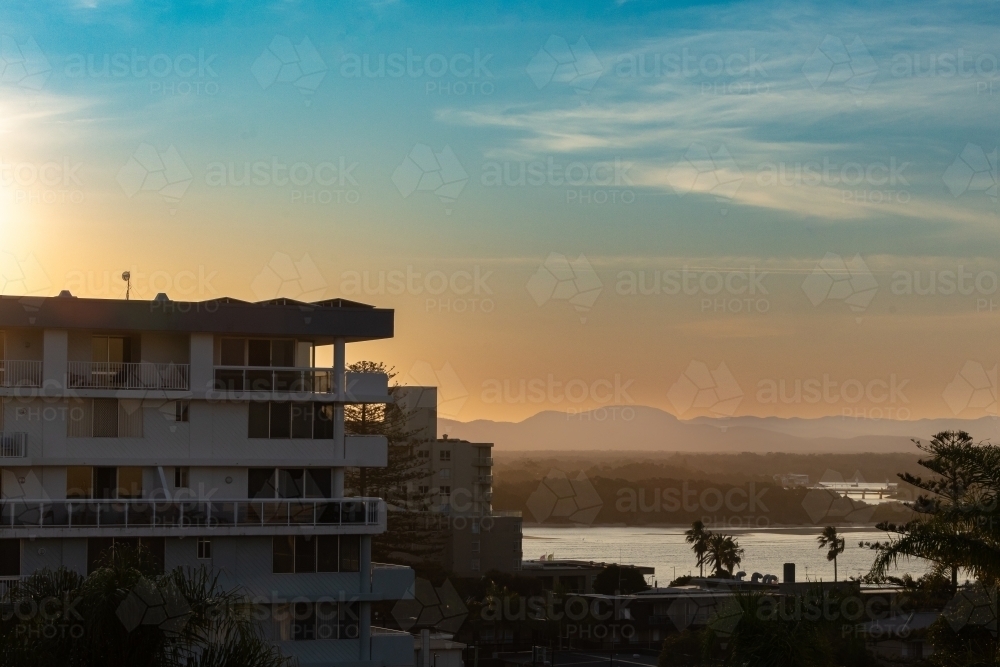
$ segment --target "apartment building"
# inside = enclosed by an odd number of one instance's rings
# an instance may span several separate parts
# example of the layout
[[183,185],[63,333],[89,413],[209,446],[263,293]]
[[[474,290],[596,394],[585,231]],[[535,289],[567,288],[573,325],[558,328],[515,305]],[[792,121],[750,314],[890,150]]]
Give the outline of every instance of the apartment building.
[[[226,588],[242,587],[267,613],[263,631],[301,665],[410,665],[413,659],[413,639],[407,634],[371,627],[371,603],[405,598],[414,581],[412,569],[371,562],[371,536],[386,531],[386,508],[382,499],[344,497],[344,468],[386,466],[387,443],[384,437],[345,435],[344,404],[389,402],[386,375],[344,372],[346,344],[393,336],[393,311],[338,299],[309,304],[283,299],[251,303],[225,298],[195,303],[170,302],[164,294],[149,302],[76,298],[66,292],[51,298],[0,297],[0,431],[0,594],[5,583],[43,568],[68,568],[86,575],[109,546],[119,542],[144,545],[166,571],[179,566],[211,568]],[[317,367],[317,358],[332,358],[332,367]]]
[[429,494],[437,524],[448,529],[451,536],[447,556],[449,569],[459,576],[475,576],[493,570],[512,572],[520,569],[521,561],[522,521],[520,512],[495,512],[492,507],[493,464],[492,443],[477,443],[451,438],[447,434],[437,437],[437,391],[435,387],[405,386],[395,390],[397,402],[407,414],[407,430],[414,433],[415,452],[424,472],[423,476],[413,481],[411,491],[422,497]]

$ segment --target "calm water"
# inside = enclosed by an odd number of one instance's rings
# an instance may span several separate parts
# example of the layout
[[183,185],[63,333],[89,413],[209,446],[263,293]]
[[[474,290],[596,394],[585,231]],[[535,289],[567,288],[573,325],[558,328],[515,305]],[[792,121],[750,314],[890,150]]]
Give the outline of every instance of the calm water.
[[[676,569],[677,576],[697,572],[694,555],[685,541],[682,528],[606,527],[569,527],[533,526],[524,528],[523,555],[525,560],[536,560],[543,554],[554,554],[554,558],[567,558],[652,566],[656,569],[655,578],[661,586],[670,582]],[[749,573],[774,574],[781,578],[784,562],[796,562],[797,580],[833,580],[833,563],[826,560],[826,550],[819,549],[816,541],[820,528],[791,528],[748,531],[730,531],[745,551],[743,563],[739,569]],[[872,561],[873,552],[858,547],[858,541],[885,540],[885,534],[880,531],[843,529],[842,533],[846,540],[847,549],[838,559],[838,572],[841,579],[866,573]],[[916,578],[927,570],[924,561],[902,561],[894,576],[908,572]]]

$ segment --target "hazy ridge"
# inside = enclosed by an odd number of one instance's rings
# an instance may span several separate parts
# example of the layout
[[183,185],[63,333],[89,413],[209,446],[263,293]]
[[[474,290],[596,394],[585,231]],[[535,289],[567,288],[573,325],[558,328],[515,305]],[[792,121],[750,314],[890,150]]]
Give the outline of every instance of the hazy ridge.
[[546,450],[550,451],[605,450],[716,452],[788,452],[809,453],[832,452],[915,452],[911,438],[926,439],[938,431],[959,429],[967,431],[977,440],[1000,441],[1000,421],[990,416],[974,420],[942,419],[903,421],[826,417],[813,419],[768,417],[700,418],[682,420],[656,407],[629,406],[573,414],[551,411],[541,412],[520,422],[481,420],[463,422],[442,418],[438,420],[438,433],[472,441],[493,442],[497,451]]

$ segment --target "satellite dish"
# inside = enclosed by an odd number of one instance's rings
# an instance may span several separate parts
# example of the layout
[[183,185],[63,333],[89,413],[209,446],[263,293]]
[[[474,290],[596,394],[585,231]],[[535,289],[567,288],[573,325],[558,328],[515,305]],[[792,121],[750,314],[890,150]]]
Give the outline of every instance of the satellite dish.
[[124,271],[121,276],[122,280],[128,282],[130,279],[130,272],[128,271]]
[[130,271],[124,271],[121,276],[122,280],[126,282],[127,284],[126,296],[126,300],[129,300],[130,294]]

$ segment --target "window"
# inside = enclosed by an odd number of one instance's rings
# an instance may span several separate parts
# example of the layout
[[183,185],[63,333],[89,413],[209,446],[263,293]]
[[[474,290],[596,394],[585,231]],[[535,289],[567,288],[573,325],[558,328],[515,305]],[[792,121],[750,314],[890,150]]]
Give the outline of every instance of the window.
[[185,489],[189,488],[189,467],[174,467],[174,487],[178,489]]
[[291,438],[314,439],[333,439],[333,406],[328,404],[279,402],[250,402],[248,409],[248,438],[286,439]]
[[90,499],[93,495],[93,468],[89,466],[69,466],[67,469],[67,474],[66,495],[67,499]]
[[197,559],[211,559],[212,555],[211,544],[211,539],[209,538],[199,537],[197,541]]
[[322,602],[298,602],[290,604],[275,605],[269,613],[265,613],[265,617],[270,616],[273,620],[272,639],[278,641],[305,641],[319,639],[357,639],[359,635],[359,603],[324,601]]
[[117,487],[117,468],[113,467],[95,467],[93,470],[93,490],[95,499],[111,499],[115,498]]
[[20,575],[21,544],[19,539],[0,539],[0,576],[8,577],[12,577]]
[[69,411],[68,428],[68,437],[143,437],[143,412],[140,400],[124,400],[101,398],[99,399],[87,399],[73,402]]
[[117,336],[92,336],[92,361],[102,363],[115,363],[132,362],[131,339]]
[[479,571],[481,567],[480,563],[480,559],[476,558],[472,559],[471,558],[470,569],[474,571]]
[[418,488],[418,493],[422,495],[425,495],[429,493],[430,487],[427,485],[419,485]]
[[431,453],[427,450],[417,450],[416,454],[418,458],[429,458]]
[[272,540],[272,573],[355,572],[359,571],[360,551],[360,535],[296,535],[294,536],[275,536]]
[[248,471],[248,498],[255,499],[273,499],[277,497],[276,488],[276,470],[272,468],[250,468]]
[[442,468],[439,472],[439,477],[442,479],[450,479],[451,468]]
[[440,461],[451,461],[451,450],[441,450],[439,453],[439,457]]
[[103,538],[88,538],[87,551],[87,571],[88,575],[98,569],[110,549],[124,547],[134,549],[143,549],[151,560],[156,571],[162,574],[164,570],[164,538],[151,537],[135,538]]
[[450,496],[451,491],[451,487],[449,486],[441,486],[439,490],[440,494],[443,496]]
[[119,467],[117,470],[118,475],[117,486],[117,497],[123,499],[135,499],[142,498],[143,494],[143,471],[141,467]]
[[221,365],[226,366],[246,366],[246,339],[238,338],[223,338],[221,342]]
[[175,401],[175,422],[189,422],[189,411],[190,401]]
[[260,468],[249,468],[248,473],[248,498],[257,499],[290,498],[330,498],[332,494],[332,468],[288,469]]

